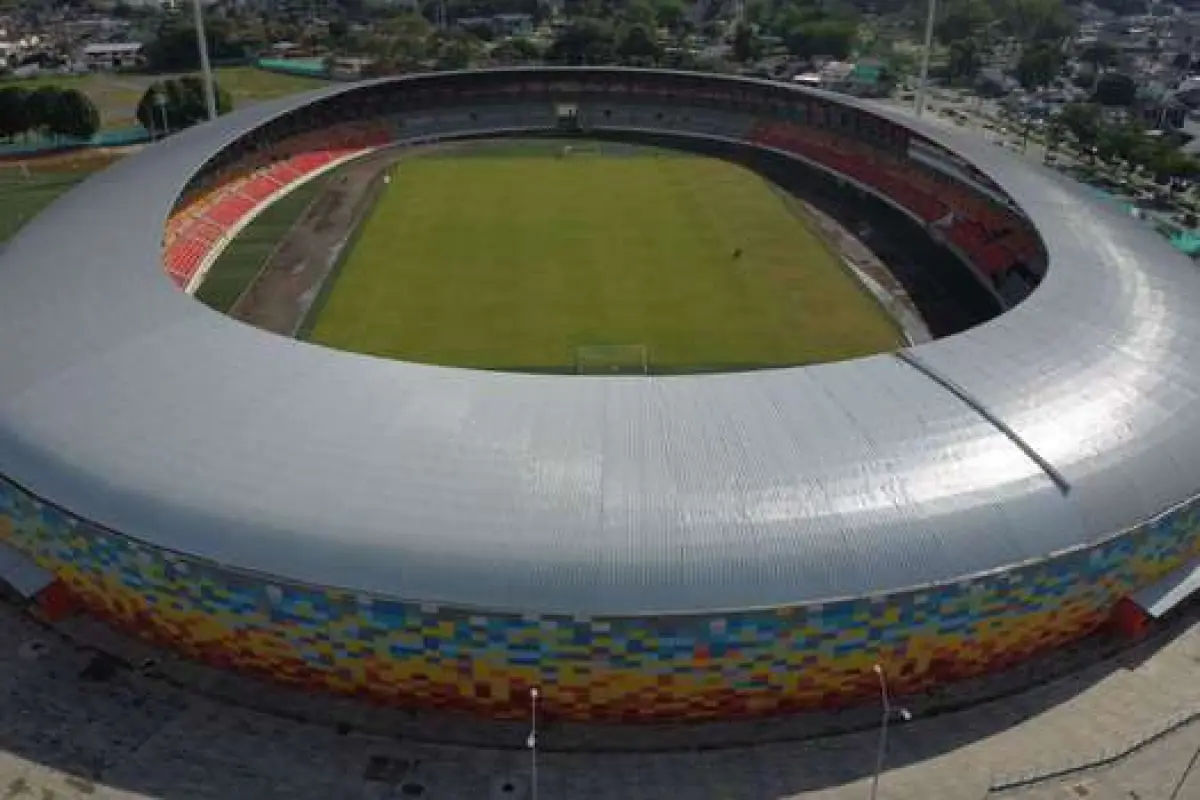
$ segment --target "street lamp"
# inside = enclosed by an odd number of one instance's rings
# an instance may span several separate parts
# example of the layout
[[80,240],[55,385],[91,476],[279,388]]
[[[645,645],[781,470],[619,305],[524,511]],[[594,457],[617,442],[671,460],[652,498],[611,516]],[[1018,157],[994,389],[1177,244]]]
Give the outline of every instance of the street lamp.
[[902,707],[894,709],[891,705],[885,673],[881,665],[875,664],[872,668],[879,680],[882,709],[881,725],[875,770],[871,786],[870,796],[871,800],[876,800],[878,787],[884,764],[887,742],[888,725],[894,710],[903,721],[909,721],[913,717],[908,709]]
[[919,84],[915,99],[915,116],[920,117],[924,110],[928,79],[934,25],[936,14],[936,0],[928,0],[928,7],[923,49],[920,67]]
[[203,15],[201,4],[201,0],[193,0],[194,21],[197,37],[201,70],[204,86],[205,99],[208,118],[211,121],[216,119],[217,115],[216,100],[204,26]]
[[539,694],[538,688],[534,687],[530,689],[531,729],[527,741],[527,746],[530,750],[531,782],[530,792],[531,800],[537,800],[538,794],[537,751],[537,701]]
[[[153,96],[153,103],[155,108],[158,112],[161,120],[161,137],[164,138],[169,134],[166,105],[167,107],[167,97],[161,92],[156,91]],[[152,119],[152,129],[153,127],[153,117]]]

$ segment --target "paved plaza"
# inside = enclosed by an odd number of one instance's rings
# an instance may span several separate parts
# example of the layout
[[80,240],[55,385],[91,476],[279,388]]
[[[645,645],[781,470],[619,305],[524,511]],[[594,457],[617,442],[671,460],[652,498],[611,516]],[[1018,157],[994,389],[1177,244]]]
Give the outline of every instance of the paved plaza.
[[[0,605],[0,799],[61,800],[68,798],[287,798],[291,800],[438,798],[495,800],[529,798],[530,753],[519,746],[493,749],[409,743],[405,738],[363,735],[350,728],[298,722],[220,701],[109,661]],[[1017,800],[1168,800],[1200,745],[1200,723],[1187,724],[1110,766],[989,796],[989,787],[999,776],[1090,761],[1114,754],[1200,706],[1200,624],[1193,618],[1177,630],[1112,662],[1003,700],[893,727],[880,800],[915,800],[1002,797]],[[781,800],[798,796],[837,800],[867,798],[878,738],[874,730],[834,738],[715,751],[588,754],[539,752],[538,797],[542,800],[674,798],[704,800]],[[1200,799],[1200,776],[1181,787],[1174,800]]]

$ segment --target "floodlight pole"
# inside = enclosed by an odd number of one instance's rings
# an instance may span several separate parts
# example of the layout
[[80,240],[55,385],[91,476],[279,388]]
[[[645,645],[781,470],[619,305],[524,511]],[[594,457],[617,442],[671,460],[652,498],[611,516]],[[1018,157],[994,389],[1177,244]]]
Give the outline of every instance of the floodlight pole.
[[193,0],[194,23],[196,30],[200,61],[208,119],[211,121],[217,118],[217,107],[211,66],[209,57],[201,4],[201,0]]
[[928,7],[923,49],[921,58],[918,88],[915,99],[915,116],[920,117],[923,113],[925,105],[934,26],[936,14],[936,0],[928,0]]

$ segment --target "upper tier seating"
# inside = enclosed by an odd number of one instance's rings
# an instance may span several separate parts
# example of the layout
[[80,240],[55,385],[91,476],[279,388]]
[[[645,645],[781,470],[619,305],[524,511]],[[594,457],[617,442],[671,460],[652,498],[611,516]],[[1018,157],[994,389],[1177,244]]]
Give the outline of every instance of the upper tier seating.
[[956,247],[997,286],[1015,265],[1032,262],[1038,258],[1039,248],[1031,232],[1013,213],[965,186],[916,164],[880,151],[854,139],[810,126],[765,120],[755,126],[749,137],[751,142],[801,156],[853,179],[880,192],[906,208],[927,224],[941,231],[942,237]]

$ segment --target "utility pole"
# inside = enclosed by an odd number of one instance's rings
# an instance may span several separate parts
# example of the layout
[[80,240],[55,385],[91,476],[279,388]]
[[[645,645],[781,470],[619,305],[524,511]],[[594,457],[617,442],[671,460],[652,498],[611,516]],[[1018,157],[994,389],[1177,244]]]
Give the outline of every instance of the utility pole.
[[915,100],[915,114],[918,118],[923,114],[926,98],[934,24],[936,15],[936,0],[928,0],[928,8],[924,40],[924,46],[921,59],[918,89]]
[[217,116],[217,106],[211,65],[209,59],[208,49],[201,4],[201,0],[193,0],[194,21],[197,37],[207,113],[210,121],[215,120]]

